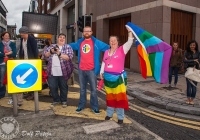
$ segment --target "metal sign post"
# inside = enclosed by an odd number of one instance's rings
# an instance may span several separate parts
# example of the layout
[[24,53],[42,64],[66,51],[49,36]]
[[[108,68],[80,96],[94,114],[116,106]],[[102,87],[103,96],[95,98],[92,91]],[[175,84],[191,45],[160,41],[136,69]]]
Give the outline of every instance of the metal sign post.
[[17,95],[15,94],[12,95],[13,101],[13,116],[16,117],[18,116],[18,112],[17,101]]
[[39,113],[39,104],[38,95],[38,91],[34,91],[34,97],[35,109],[35,113]]
[[14,116],[18,116],[18,108],[17,110],[18,105],[17,100],[17,95],[15,94],[22,92],[27,92],[34,91],[34,97],[35,109],[35,113],[38,113],[39,111],[39,107],[38,90],[41,90],[42,88],[42,62],[43,61],[35,59],[37,60],[8,60],[7,63],[7,68],[8,86],[8,92],[9,94],[13,94],[13,108]]

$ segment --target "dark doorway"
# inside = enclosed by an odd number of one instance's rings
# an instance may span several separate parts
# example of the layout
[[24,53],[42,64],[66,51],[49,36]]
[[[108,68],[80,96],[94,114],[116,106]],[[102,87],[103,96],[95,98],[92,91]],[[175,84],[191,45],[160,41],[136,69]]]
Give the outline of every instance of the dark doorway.
[[170,44],[172,45],[173,42],[177,42],[179,43],[179,47],[184,51],[186,50],[186,46],[189,41],[192,40],[193,26],[193,14],[191,13],[186,12],[178,10],[176,10],[172,9],[171,14],[171,29]]

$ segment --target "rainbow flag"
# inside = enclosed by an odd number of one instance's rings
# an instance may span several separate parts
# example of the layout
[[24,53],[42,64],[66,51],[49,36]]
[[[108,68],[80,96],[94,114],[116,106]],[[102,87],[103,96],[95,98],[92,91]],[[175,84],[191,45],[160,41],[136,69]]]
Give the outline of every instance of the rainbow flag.
[[[106,102],[107,106],[117,108],[121,108],[128,109],[128,101],[126,93],[127,77],[125,70],[122,74],[118,73],[118,74],[116,73],[104,72],[104,85],[106,93]],[[123,79],[122,77],[123,74]]]
[[133,33],[137,40],[136,43],[138,55],[139,56],[140,66],[142,76],[145,78],[148,76],[153,76],[158,83],[163,83],[163,84],[168,82],[168,76],[169,64],[172,51],[172,47],[168,44],[146,31],[130,22],[128,22],[125,26],[132,30]]

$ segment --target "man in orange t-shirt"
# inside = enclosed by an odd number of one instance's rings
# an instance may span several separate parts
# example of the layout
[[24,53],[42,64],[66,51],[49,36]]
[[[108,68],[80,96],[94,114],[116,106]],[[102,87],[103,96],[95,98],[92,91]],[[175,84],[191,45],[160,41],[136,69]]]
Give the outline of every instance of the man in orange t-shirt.
[[79,72],[80,92],[80,98],[78,107],[76,111],[78,113],[80,113],[85,107],[85,105],[87,101],[86,97],[86,93],[87,83],[89,83],[91,92],[90,95],[90,103],[92,110],[95,114],[99,114],[99,110],[98,99],[96,90],[97,86],[97,75],[99,74],[100,70],[100,61],[99,63],[100,53],[102,51],[107,51],[105,50],[109,49],[109,45],[99,40],[92,36],[92,31],[91,27],[87,26],[83,28],[83,38],[79,39],[77,42],[69,44],[72,48],[74,50],[78,50],[78,54]]

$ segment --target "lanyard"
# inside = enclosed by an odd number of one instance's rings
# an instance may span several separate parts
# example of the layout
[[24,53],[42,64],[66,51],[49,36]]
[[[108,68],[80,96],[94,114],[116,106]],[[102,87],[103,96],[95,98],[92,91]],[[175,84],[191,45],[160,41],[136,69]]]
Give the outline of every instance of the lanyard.
[[[108,52],[108,58],[109,58],[108,66],[110,65],[111,60],[113,56],[115,54],[117,49],[115,49],[115,51],[112,53],[112,55],[109,55],[109,53],[110,51]],[[111,49],[110,49],[111,50]]]

